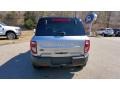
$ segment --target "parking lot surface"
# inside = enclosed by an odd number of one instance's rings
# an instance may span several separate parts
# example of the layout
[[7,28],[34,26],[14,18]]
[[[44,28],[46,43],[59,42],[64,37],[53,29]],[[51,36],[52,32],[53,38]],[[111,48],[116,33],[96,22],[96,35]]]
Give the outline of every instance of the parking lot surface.
[[43,68],[37,69],[37,70],[33,68],[30,60],[29,43],[30,42],[25,42],[23,43],[6,45],[0,46],[0,78],[11,78],[9,79],[18,78],[28,78],[33,79],[31,78],[49,79],[47,78],[54,79],[76,79],[107,79],[120,78],[120,69],[119,71],[120,65],[120,38],[118,37],[103,37],[95,38],[97,37],[92,37],[90,38],[91,42],[91,46],[89,59],[87,65],[83,69],[71,68]]

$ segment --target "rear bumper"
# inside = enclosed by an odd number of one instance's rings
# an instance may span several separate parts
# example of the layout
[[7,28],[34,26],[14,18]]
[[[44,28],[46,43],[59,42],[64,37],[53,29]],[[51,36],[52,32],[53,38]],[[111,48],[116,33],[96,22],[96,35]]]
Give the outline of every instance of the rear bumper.
[[69,57],[45,57],[31,56],[32,62],[32,63],[37,65],[40,66],[47,66],[51,67],[64,66],[69,66],[67,67],[72,66],[85,66],[88,60],[88,56],[84,57],[86,56]]

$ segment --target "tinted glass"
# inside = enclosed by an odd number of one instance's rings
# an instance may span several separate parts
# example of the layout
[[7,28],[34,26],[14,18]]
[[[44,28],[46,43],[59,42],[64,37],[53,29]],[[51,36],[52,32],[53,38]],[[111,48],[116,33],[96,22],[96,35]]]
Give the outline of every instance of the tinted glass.
[[61,19],[56,19],[52,18],[54,19],[45,19],[47,20],[43,19],[43,20],[40,19],[37,26],[36,30],[36,34],[34,35],[39,36],[62,36],[60,35],[69,36],[76,36],[85,35],[84,27],[83,26],[82,22],[78,19],[74,20],[76,19],[63,19],[65,18]]
[[120,30],[120,29],[112,29],[115,30]]
[[0,23],[1,25],[5,26],[7,25],[1,22]]

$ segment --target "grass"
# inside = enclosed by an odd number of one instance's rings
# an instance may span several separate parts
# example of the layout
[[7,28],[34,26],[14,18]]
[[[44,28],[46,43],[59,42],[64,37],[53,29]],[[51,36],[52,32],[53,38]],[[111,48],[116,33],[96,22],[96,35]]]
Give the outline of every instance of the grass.
[[4,45],[11,44],[20,43],[30,41],[30,40],[32,37],[34,33],[34,32],[30,30],[28,31],[22,31],[22,34],[19,39],[11,40],[9,40],[5,37],[0,37],[0,45]]

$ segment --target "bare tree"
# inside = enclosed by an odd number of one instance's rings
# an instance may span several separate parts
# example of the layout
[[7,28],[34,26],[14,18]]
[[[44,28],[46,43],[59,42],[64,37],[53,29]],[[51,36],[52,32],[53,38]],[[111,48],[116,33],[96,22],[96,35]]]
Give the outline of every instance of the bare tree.
[[107,14],[107,28],[109,28],[110,24],[111,12],[112,11],[108,11]]

